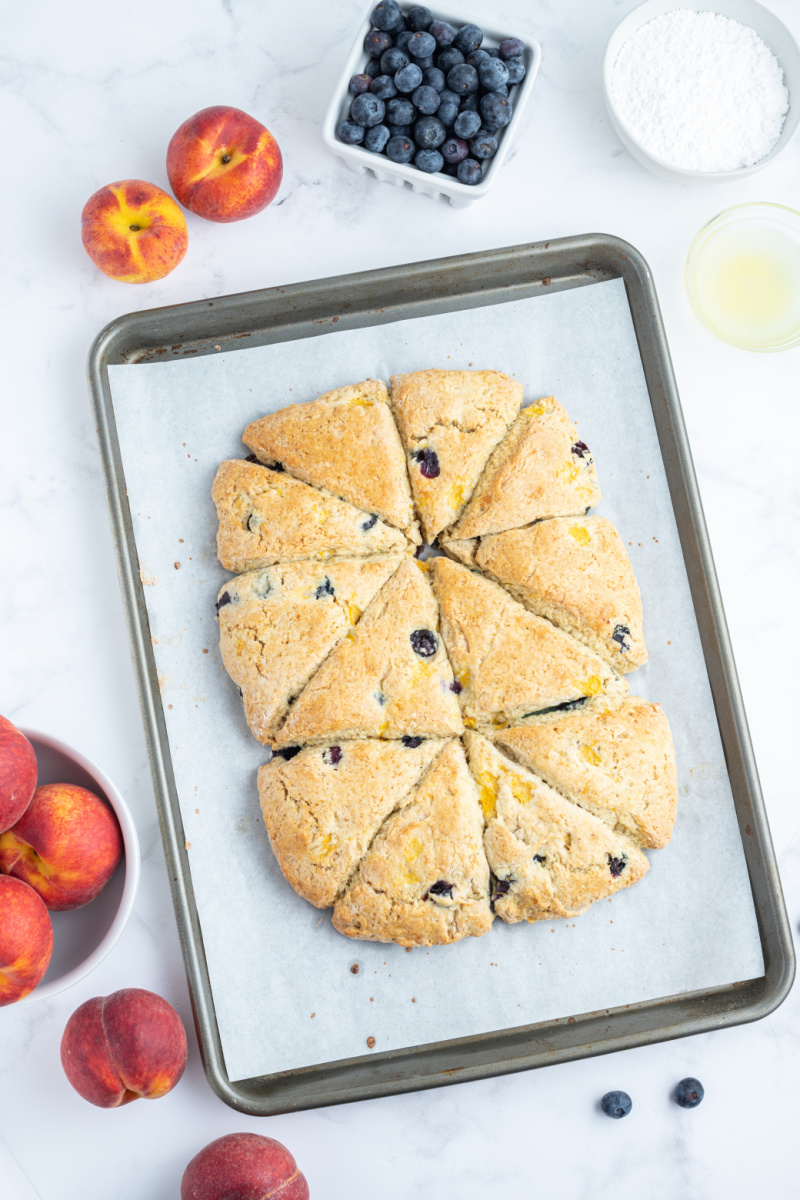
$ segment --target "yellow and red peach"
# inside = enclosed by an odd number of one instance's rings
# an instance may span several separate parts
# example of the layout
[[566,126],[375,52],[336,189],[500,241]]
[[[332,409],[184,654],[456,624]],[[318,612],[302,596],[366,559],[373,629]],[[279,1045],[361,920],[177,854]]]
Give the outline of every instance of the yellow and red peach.
[[269,131],[259,121],[238,109],[225,106],[212,106],[195,114],[184,122],[170,140],[167,155],[167,172],[170,184],[178,200],[194,214],[215,222],[230,222],[248,218],[263,210],[274,199],[282,179],[282,157],[277,143]]
[[43,902],[36,892],[24,882],[7,876],[0,875],[0,1007],[14,1003],[30,993],[41,981],[47,971],[53,948],[53,929],[49,914]]
[[84,247],[95,265],[110,278],[127,283],[147,283],[163,278],[178,266],[187,251],[188,237],[185,217],[171,196],[153,184],[140,180],[123,180],[105,186],[91,196],[82,211],[82,239]]
[[29,807],[11,829],[0,835],[0,871],[25,881],[40,895],[48,909],[55,911],[75,909],[92,901],[108,883],[122,857],[123,845],[119,824],[113,811],[95,794],[77,785],[56,783],[37,787]]
[[36,786],[37,774],[37,763],[33,747],[26,737],[5,717],[0,716],[0,834],[14,825],[30,804]]
[[275,1139],[252,1133],[236,1133],[219,1138],[200,1151],[187,1166],[181,1184],[181,1200],[224,1200],[233,1196],[245,1200],[260,1200],[269,1196],[287,1200],[309,1200],[308,1184],[288,1149]]
[[158,995],[142,989],[124,989],[109,996],[90,999],[78,1008],[69,1019],[61,1042],[61,1061],[69,1082],[82,1097],[98,1107],[115,1108],[141,1098],[158,1099],[173,1089],[183,1075],[187,1058],[187,1041],[181,1020],[170,1004]]

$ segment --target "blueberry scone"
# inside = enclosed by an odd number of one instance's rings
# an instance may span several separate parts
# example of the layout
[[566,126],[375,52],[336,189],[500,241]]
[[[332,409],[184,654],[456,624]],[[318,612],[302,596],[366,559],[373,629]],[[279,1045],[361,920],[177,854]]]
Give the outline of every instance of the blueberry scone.
[[462,744],[450,740],[429,769],[410,800],[388,818],[333,910],[334,928],[350,937],[396,943],[408,947],[453,943],[467,936],[481,936],[491,928],[492,918],[489,896],[489,869],[483,846],[484,823],[475,783],[469,774]]
[[551,396],[524,407],[506,436],[491,455],[472,496],[460,518],[448,532],[448,538],[466,539],[520,527],[545,517],[582,514],[599,503],[601,497],[592,456],[563,407]]
[[660,705],[632,696],[616,698],[597,698],[575,712],[550,714],[496,733],[493,740],[507,753],[569,799],[645,847],[660,848],[669,843],[675,819],[677,798],[677,777],[674,749],[669,725]]
[[549,620],[591,648],[621,673],[633,671],[648,659],[643,635],[641,596],[624,544],[614,525],[603,517],[545,519],[527,527],[482,537],[474,555],[475,564],[503,586],[529,610]]
[[476,733],[465,734],[470,767],[478,785],[481,804],[487,825],[484,841],[489,864],[495,880],[492,893],[493,910],[507,923],[573,917],[585,912],[594,903],[636,883],[650,867],[647,859],[635,843],[560,795],[532,773],[504,758],[487,739]]
[[293,707],[274,744],[283,746],[358,737],[398,738],[405,735],[439,737],[461,733],[463,727],[451,669],[440,635],[437,604],[423,572],[415,561],[407,558],[375,597],[356,627],[350,630],[307,685]]
[[496,583],[442,556],[432,561],[431,571],[434,589],[442,611],[442,633],[453,670],[466,727],[512,724],[527,715],[602,693],[627,692],[627,685],[602,659],[548,621],[529,612]]
[[221,655],[228,674],[241,690],[247,723],[258,740],[265,744],[276,736],[289,711],[290,705],[335,646],[355,626],[375,595],[407,558],[397,553],[379,558],[281,564],[236,577],[223,586],[217,601]]
[[288,759],[278,754],[258,771],[258,784],[262,813],[272,848],[285,877],[297,893],[319,908],[332,907],[387,816],[406,801],[425,770],[441,751],[445,742],[408,737],[401,741],[360,740],[306,748]]
[[242,440],[261,462],[269,466],[279,463],[291,475],[346,501],[370,514],[374,514],[403,531],[416,544],[420,537],[414,513],[403,448],[390,408],[385,384],[378,380],[367,380],[359,384],[338,388],[311,402],[293,405],[263,417],[246,428]]
[[366,512],[280,472],[243,460],[231,460],[221,463],[214,481],[211,495],[217,507],[218,523],[217,545],[219,561],[227,570],[239,573],[297,560],[359,557],[404,550],[409,543],[399,530],[386,524],[374,513]]
[[413,495],[426,542],[432,543],[437,534],[456,520],[472,493],[489,456],[519,412],[523,392],[521,384],[501,372],[429,369],[390,377],[391,402],[407,457]]

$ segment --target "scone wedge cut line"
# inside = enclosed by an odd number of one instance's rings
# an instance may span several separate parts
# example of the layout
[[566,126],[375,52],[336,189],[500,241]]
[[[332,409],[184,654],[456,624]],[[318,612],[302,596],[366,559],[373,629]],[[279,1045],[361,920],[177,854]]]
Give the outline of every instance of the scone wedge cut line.
[[211,490],[218,517],[217,553],[232,575],[216,597],[222,663],[240,694],[247,725],[273,755],[258,771],[258,791],[266,833],[282,875],[301,898],[332,913],[333,928],[348,937],[415,947],[445,945],[488,932],[495,916],[508,924],[571,919],[640,880],[650,867],[644,852],[668,845],[676,816],[677,772],[670,727],[660,705],[630,694],[627,676],[647,660],[640,591],[623,541],[611,521],[588,513],[601,499],[593,457],[566,411],[553,396],[523,404],[522,385],[501,371],[427,369],[346,386],[254,420],[243,433],[251,457],[221,463]]

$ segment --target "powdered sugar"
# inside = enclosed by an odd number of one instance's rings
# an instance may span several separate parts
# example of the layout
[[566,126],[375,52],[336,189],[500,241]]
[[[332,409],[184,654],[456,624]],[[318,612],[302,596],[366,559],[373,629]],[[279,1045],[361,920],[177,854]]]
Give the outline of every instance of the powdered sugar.
[[752,166],[770,152],[780,136],[788,108],[788,95],[779,61],[752,28],[712,12],[677,9],[643,24],[624,44],[613,67],[611,82],[612,96],[624,125],[649,152],[673,167],[717,173]]

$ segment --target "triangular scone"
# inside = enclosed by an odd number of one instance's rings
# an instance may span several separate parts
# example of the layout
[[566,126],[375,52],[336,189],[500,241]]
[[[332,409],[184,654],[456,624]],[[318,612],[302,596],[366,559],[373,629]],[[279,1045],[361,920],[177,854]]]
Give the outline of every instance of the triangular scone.
[[530,611],[547,618],[585,644],[622,673],[630,672],[648,660],[642,629],[641,595],[624,545],[613,523],[601,517],[547,519],[522,529],[511,530],[482,538],[474,562],[499,582]]
[[465,738],[472,772],[478,784],[482,808],[488,823],[484,843],[489,864],[496,879],[492,894],[493,910],[507,923],[576,916],[587,910],[593,903],[637,882],[650,867],[646,857],[636,845],[587,812],[568,801],[534,775],[504,758],[483,736],[468,732]]
[[258,782],[261,807],[270,842],[285,878],[299,895],[321,909],[332,906],[387,816],[402,804],[424,772],[443,747],[445,742],[408,738],[405,743],[374,740],[350,741],[337,745],[309,747],[287,760],[279,755],[258,770]]
[[223,586],[217,602],[220,631],[220,649],[226,670],[242,692],[247,723],[259,742],[268,742],[276,735],[289,711],[289,706],[330,652],[357,622],[376,594],[402,563],[410,561],[404,555],[395,554],[378,558],[341,560],[323,564],[311,562],[281,564],[239,576]]
[[497,584],[442,556],[432,560],[432,582],[442,610],[442,634],[452,666],[466,725],[509,725],[529,714],[601,693],[627,692],[627,685],[601,658],[544,619],[529,612]]
[[448,536],[459,540],[519,527],[545,517],[580,514],[599,503],[601,497],[592,456],[563,407],[551,396],[524,407],[505,438],[493,452],[469,503]]
[[480,545],[480,539],[476,538],[470,539],[451,539],[440,537],[437,543],[439,549],[446,555],[456,561],[471,567],[475,565],[475,556]]
[[580,710],[566,714],[554,713],[497,733],[494,739],[504,750],[574,802],[645,847],[659,848],[669,844],[676,813],[677,779],[674,749],[668,722],[660,706],[637,697],[630,696],[613,699],[598,698]]
[[386,386],[380,379],[366,381],[334,390],[309,403],[291,405],[250,424],[245,431],[242,439],[260,461],[269,466],[279,462],[288,473],[307,483],[323,489],[369,513],[374,513],[405,532],[413,542],[419,543],[420,537],[414,514],[403,448],[388,402]]
[[454,741],[448,743],[422,780],[412,798],[386,821],[342,896],[337,900],[332,918],[336,930],[350,937],[396,943],[407,947],[453,943],[467,936],[480,936],[490,929],[492,918],[489,900],[489,870],[482,842],[484,824],[475,784],[469,773],[461,743]]
[[237,574],[281,563],[313,558],[319,561],[334,557],[358,557],[403,550],[409,544],[400,531],[385,524],[373,513],[368,513],[290,477],[259,464],[230,459],[219,466],[212,490],[218,517],[217,547],[219,560],[226,569]]
[[283,746],[357,737],[399,738],[404,734],[435,737],[461,733],[463,728],[451,670],[438,629],[438,607],[424,574],[415,561],[407,558],[374,599],[359,623],[337,647],[300,695],[274,743]]
[[523,391],[521,384],[501,372],[429,369],[390,377],[391,401],[408,459],[408,470],[415,502],[421,521],[426,542],[431,543],[438,533],[456,520],[472,493],[489,456],[519,412]]

